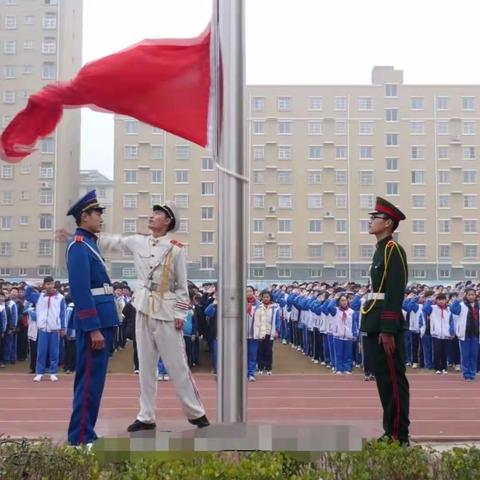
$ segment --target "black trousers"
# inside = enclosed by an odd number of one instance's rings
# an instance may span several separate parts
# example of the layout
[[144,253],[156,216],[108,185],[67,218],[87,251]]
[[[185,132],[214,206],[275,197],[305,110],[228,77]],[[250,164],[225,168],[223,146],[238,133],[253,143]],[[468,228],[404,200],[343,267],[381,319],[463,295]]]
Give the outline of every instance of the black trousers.
[[17,359],[20,361],[26,361],[28,354],[28,329],[21,326],[18,332],[17,337]]
[[31,373],[35,373],[36,369],[37,351],[37,341],[36,341],[29,339],[30,362],[30,369]]
[[433,337],[432,338],[434,369],[438,371],[447,370],[447,339],[440,339]]
[[409,384],[406,377],[404,332],[394,333],[395,347],[393,354],[387,354],[384,349],[383,345],[378,343],[379,334],[368,334],[367,339],[369,351],[372,355],[372,363],[376,380],[377,387],[383,410],[383,426],[385,435],[393,439],[402,442],[408,442],[409,438],[409,403],[410,399],[409,390]]
[[266,335],[264,339],[259,340],[258,349],[258,358],[257,356],[258,369],[261,371],[265,370],[266,371],[272,371],[273,349],[273,340],[270,339],[270,335]]
[[318,328],[314,328],[313,332],[314,336],[314,349],[313,356],[314,360],[323,361],[324,357],[323,352],[323,341],[322,336]]
[[133,342],[133,356],[134,370],[139,370],[139,366],[138,353],[136,340],[134,337]]
[[307,355],[310,357],[314,357],[314,334],[313,330],[309,330],[307,331],[308,347],[308,352],[306,352],[306,356]]
[[74,372],[76,367],[75,363],[76,355],[76,343],[75,339],[69,339],[65,338],[65,355],[64,370],[67,371]]
[[192,365],[192,346],[193,348],[192,340],[191,336],[184,336],[185,347],[187,358],[188,365],[191,369]]
[[412,362],[417,364],[419,363],[420,343],[420,334],[421,333],[412,331],[411,334],[412,359]]

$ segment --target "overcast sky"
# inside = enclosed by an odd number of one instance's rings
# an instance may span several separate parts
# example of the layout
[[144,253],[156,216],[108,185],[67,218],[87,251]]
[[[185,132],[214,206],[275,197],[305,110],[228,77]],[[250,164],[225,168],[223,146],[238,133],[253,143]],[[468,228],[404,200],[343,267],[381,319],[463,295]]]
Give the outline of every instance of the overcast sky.
[[[480,4],[477,0],[405,0],[401,2],[388,0],[246,0],[246,75],[248,84],[369,84],[372,66],[377,65],[391,65],[404,70],[404,83],[480,84],[480,68],[477,54]],[[209,21],[212,0],[84,0],[83,58],[85,62],[107,55],[146,38],[184,37],[197,36]],[[82,168],[97,168],[110,177],[113,171],[113,116],[84,109],[82,119]]]

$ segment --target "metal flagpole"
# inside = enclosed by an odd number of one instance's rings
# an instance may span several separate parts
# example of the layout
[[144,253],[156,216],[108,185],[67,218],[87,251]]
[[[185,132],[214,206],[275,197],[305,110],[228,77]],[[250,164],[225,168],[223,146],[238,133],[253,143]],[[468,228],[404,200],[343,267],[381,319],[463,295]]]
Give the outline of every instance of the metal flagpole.
[[213,24],[214,34],[218,34],[220,53],[216,77],[221,80],[217,104],[218,120],[216,125],[220,151],[219,162],[219,218],[218,261],[219,268],[218,296],[218,363],[217,368],[218,380],[217,387],[218,419],[219,423],[237,423],[246,421],[246,327],[245,323],[246,301],[246,247],[247,243],[245,223],[246,215],[245,193],[244,138],[244,0],[214,0]]

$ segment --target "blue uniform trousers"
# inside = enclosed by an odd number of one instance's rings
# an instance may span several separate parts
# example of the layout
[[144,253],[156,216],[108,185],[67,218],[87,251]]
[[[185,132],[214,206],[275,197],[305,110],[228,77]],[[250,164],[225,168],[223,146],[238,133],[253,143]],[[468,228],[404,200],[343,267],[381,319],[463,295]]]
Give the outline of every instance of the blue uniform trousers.
[[68,432],[68,440],[71,445],[78,445],[93,442],[98,438],[94,430],[97,419],[107,371],[111,343],[113,338],[113,327],[99,329],[105,340],[105,348],[101,350],[92,350],[89,332],[77,330],[76,345],[76,372],[74,386],[73,410],[70,421]]
[[334,344],[335,358],[335,370],[339,372],[352,372],[352,357],[353,349],[351,340],[345,340],[338,338],[334,337],[333,340]]
[[286,319],[284,317],[281,321],[280,326],[280,339],[283,340],[288,340],[289,338],[288,323]]
[[318,329],[318,328],[315,327],[313,331],[314,339],[313,345],[314,349],[313,352],[313,356],[314,360],[321,361],[323,360],[323,344],[322,337]]
[[412,364],[413,359],[412,354],[412,338],[411,331],[407,329],[404,333],[405,343],[405,358],[406,364]]
[[45,374],[46,370],[47,354],[49,359],[49,364],[48,373],[52,374],[56,374],[58,371],[59,356],[60,336],[60,332],[49,332],[40,330],[38,331],[37,346],[37,351],[36,374]]
[[477,361],[479,346],[479,338],[476,336],[472,336],[470,337],[466,337],[465,340],[460,340],[461,363],[462,367],[462,372],[465,379],[474,379],[476,375],[477,367]]
[[161,357],[160,356],[157,367],[158,369],[158,375],[168,375],[168,372]]
[[447,360],[450,365],[454,365],[452,364],[459,365],[460,363],[460,357],[459,342],[458,338],[455,338],[447,340]]
[[16,344],[17,342],[16,337],[17,337],[16,333],[6,333],[5,338],[4,362],[5,363],[9,363],[13,364],[16,363]]
[[258,339],[247,339],[247,368],[248,374],[247,372],[248,377],[255,377],[257,363],[258,351]]
[[328,334],[322,333],[323,349],[324,356],[324,360],[327,365],[332,363],[332,359],[330,351],[330,347],[328,338]]
[[424,368],[429,369],[433,369],[433,365],[432,344],[432,337],[429,335],[425,334],[422,338],[422,345],[424,361]]
[[327,335],[329,347],[330,355],[330,364],[334,369],[335,367],[335,350],[334,339],[333,334],[329,333]]

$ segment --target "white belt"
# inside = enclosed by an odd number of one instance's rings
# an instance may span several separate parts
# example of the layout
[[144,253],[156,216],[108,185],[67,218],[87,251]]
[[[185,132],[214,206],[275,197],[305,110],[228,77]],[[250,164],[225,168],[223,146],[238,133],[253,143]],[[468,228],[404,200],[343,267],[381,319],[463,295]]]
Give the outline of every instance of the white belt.
[[113,287],[109,285],[104,285],[103,287],[95,288],[91,289],[91,293],[93,296],[106,295],[113,295],[114,291]]
[[384,300],[385,298],[385,293],[375,292],[371,293],[369,293],[366,295],[366,299],[367,301],[372,300]]

